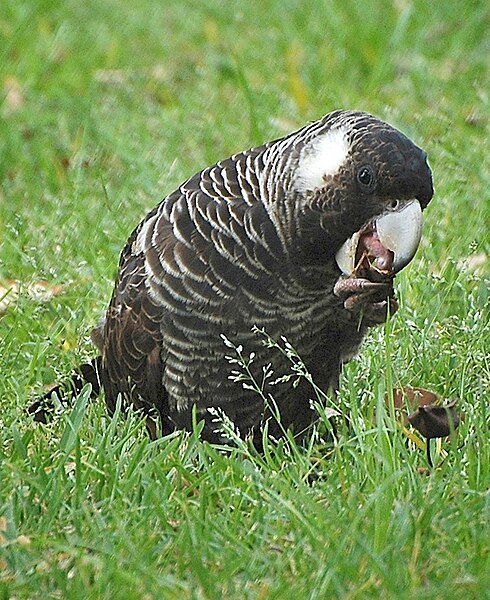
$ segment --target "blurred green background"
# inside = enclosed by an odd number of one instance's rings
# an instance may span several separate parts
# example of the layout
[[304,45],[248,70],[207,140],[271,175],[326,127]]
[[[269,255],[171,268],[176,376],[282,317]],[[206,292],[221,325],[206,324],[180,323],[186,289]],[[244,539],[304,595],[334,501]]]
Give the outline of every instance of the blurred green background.
[[[488,598],[488,460],[489,334],[490,172],[490,9],[487,1],[359,0],[276,1],[83,0],[0,0],[0,374],[0,551],[0,574],[5,575],[4,597],[51,597],[326,598]],[[310,458],[271,470],[203,457],[166,448],[165,462],[145,437],[107,438],[102,408],[92,406],[79,426],[77,451],[66,447],[63,418],[46,429],[35,428],[23,412],[28,398],[92,353],[88,334],[109,301],[119,253],[128,235],[150,208],[191,174],[228,155],[289,132],[339,107],[369,111],[397,126],[428,152],[437,194],[426,212],[423,243],[413,264],[397,278],[401,308],[386,339],[383,331],[373,332],[360,359],[347,368],[343,383],[345,405],[370,415],[384,392],[384,370],[393,365],[395,383],[430,386],[445,397],[458,398],[468,414],[460,435],[460,448],[433,478],[414,478],[420,455],[403,455],[403,438],[388,461],[370,431],[363,434],[361,444],[318,463],[327,475],[317,487],[309,487]],[[179,523],[169,528],[154,507],[160,497]],[[92,551],[107,544],[107,552],[89,560],[82,544],[89,537]],[[237,497],[246,498],[231,518],[226,504]],[[44,294],[40,299],[31,286],[44,282]],[[229,565],[220,553],[225,544],[233,558]],[[74,482],[64,464],[78,464]],[[343,545],[338,554],[328,545],[341,538]],[[148,579],[153,587],[137,586],[138,577]],[[176,481],[172,469],[187,474]],[[220,494],[233,489],[225,503]],[[163,484],[172,480],[172,494]]]

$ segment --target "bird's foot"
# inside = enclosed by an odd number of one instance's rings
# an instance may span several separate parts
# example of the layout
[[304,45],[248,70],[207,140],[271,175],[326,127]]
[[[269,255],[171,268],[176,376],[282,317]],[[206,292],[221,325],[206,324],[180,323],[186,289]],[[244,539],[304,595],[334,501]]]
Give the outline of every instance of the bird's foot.
[[398,304],[394,296],[394,292],[392,280],[384,282],[373,282],[364,278],[349,277],[351,278],[342,278],[338,280],[334,287],[334,294],[344,301],[344,308],[353,313],[358,314],[362,314],[363,319],[369,326],[380,324],[386,321],[389,316],[395,313],[398,308]]

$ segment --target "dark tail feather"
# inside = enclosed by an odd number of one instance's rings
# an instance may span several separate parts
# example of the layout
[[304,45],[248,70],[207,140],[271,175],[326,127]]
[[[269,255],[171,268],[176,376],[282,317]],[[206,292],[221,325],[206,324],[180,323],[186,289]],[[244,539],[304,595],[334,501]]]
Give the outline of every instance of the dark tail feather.
[[86,363],[81,364],[72,372],[70,380],[63,384],[56,384],[46,393],[40,398],[30,404],[27,410],[29,414],[33,415],[35,421],[43,423],[47,423],[50,415],[54,410],[54,399],[55,393],[62,403],[71,404],[73,400],[87,383],[90,383],[92,387],[91,397],[94,398],[99,395],[101,388],[100,376],[101,362],[101,357],[99,356]]

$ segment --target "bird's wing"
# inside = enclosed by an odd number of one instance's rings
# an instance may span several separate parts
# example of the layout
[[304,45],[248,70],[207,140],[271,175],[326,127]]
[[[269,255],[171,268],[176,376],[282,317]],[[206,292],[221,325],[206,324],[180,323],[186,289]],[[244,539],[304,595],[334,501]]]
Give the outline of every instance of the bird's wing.
[[[131,248],[138,231],[137,228],[121,253],[118,276],[112,298],[102,326],[102,379],[106,393],[106,399],[109,409],[113,410],[119,393],[130,396],[133,402],[145,402],[159,407],[159,401],[165,399],[161,379],[162,361],[160,351],[162,339],[159,324],[163,316],[163,308],[154,302],[148,292],[146,278],[144,253],[135,254]],[[133,388],[138,388],[138,398],[133,397]]]
[[[260,280],[268,280],[277,267],[282,248],[260,198],[261,190],[256,161],[261,159],[259,149],[237,155],[203,171],[191,178],[165,199],[141,222],[130,238],[121,255],[118,276],[103,328],[102,351],[106,393],[109,405],[114,404],[118,393],[128,394],[134,402],[133,389],[137,389],[142,401],[157,406],[162,414],[168,410],[168,388],[172,388],[172,376],[176,387],[183,377],[189,379],[203,377],[203,373],[191,373],[189,365],[184,372],[186,346],[196,353],[198,332],[208,332],[212,321],[219,329],[219,322],[235,319],[232,301],[237,292],[246,293],[247,289],[256,295],[272,293],[266,286],[261,291]],[[215,340],[202,339],[203,350],[210,353],[209,343],[223,344],[217,333]],[[179,399],[174,398],[173,406],[178,405]]]

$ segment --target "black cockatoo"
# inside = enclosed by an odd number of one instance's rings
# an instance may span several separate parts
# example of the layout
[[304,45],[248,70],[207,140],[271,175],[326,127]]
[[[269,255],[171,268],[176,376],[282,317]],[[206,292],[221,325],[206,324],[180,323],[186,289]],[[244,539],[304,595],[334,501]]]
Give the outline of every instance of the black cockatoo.
[[[383,322],[396,308],[393,286],[394,277],[413,257],[420,241],[422,212],[433,196],[432,175],[424,152],[397,129],[364,112],[337,110],[285,137],[234,155],[192,176],[148,214],[131,235],[121,254],[117,279],[108,310],[91,336],[101,355],[84,368],[83,378],[91,380],[96,392],[101,382],[109,411],[114,409],[118,396],[149,414],[158,415],[159,426],[150,428],[153,435],[191,426],[194,405],[199,420],[204,420],[203,438],[220,441],[215,414],[222,411],[235,425],[241,436],[259,435],[261,424],[269,419],[269,431],[275,436],[290,427],[301,437],[317,417],[309,402],[313,392],[305,379],[295,389],[287,381],[270,388],[280,415],[280,425],[260,396],[231,380],[222,336],[258,356],[251,367],[260,380],[262,365],[269,363],[278,375],[289,371],[289,362],[279,351],[265,347],[253,327],[263,329],[275,340],[284,335],[301,357],[317,385],[326,391],[337,388],[341,368],[357,351],[369,327]],[[45,415],[42,401],[30,407],[41,421]]]

